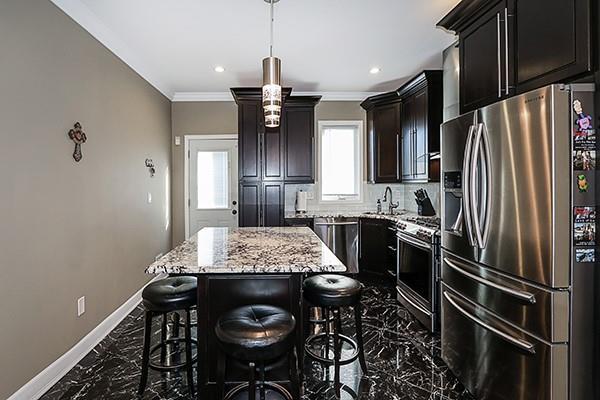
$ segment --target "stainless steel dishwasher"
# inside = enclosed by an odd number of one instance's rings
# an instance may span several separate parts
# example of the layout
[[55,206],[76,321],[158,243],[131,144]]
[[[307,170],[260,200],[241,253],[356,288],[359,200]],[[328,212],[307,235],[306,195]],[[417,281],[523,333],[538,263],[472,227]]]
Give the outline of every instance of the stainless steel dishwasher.
[[346,266],[349,273],[358,273],[358,231],[359,229],[358,218],[353,218],[336,217],[332,218],[314,218],[314,231],[321,239]]

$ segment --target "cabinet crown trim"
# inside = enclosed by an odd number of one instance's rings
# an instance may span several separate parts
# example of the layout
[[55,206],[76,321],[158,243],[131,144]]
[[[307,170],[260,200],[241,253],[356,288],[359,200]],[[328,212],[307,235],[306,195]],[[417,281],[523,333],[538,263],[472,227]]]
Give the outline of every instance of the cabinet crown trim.
[[463,0],[458,4],[445,16],[435,25],[438,27],[444,29],[452,33],[457,33],[463,29],[467,23],[469,23],[474,15],[479,12],[498,3],[499,0]]

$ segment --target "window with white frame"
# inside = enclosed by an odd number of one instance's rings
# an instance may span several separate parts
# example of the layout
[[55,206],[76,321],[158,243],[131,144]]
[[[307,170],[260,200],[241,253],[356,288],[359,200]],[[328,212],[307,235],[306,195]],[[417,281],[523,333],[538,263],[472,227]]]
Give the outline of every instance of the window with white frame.
[[362,121],[319,121],[318,141],[319,145],[319,175],[320,201],[361,201],[362,169]]

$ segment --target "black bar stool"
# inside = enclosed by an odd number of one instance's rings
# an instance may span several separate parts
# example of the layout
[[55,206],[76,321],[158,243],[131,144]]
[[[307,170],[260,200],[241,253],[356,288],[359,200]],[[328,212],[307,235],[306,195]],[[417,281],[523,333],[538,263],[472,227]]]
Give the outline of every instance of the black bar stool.
[[[173,372],[186,368],[188,386],[192,395],[194,391],[193,378],[193,367],[196,357],[192,357],[192,345],[197,346],[197,341],[192,339],[190,309],[197,304],[197,278],[186,276],[180,277],[169,277],[149,284],[142,292],[142,301],[145,311],[145,325],[142,364],[142,371],[138,394],[143,395],[146,386],[149,368],[163,372]],[[186,315],[185,328],[185,334],[183,338],[177,336],[167,337],[168,315],[177,311],[184,311]],[[173,365],[166,365],[167,349],[169,345],[176,345],[185,342],[185,362],[178,363]],[[162,314],[161,341],[151,348],[152,321],[154,317]],[[150,361],[150,356],[160,349],[160,364]]]
[[[248,399],[255,400],[256,384],[255,372],[258,366],[259,374],[259,388],[261,400],[265,399],[265,389],[269,388],[283,396],[288,400],[300,400],[300,390],[297,366],[297,358],[295,348],[295,337],[294,333],[296,322],[292,314],[282,308],[266,305],[251,305],[234,309],[222,315],[218,320],[215,327],[215,332],[220,348],[217,369],[217,392],[220,399],[230,399],[247,388],[248,392]],[[292,394],[281,385],[271,382],[265,382],[265,363],[283,358],[287,352],[290,378],[292,389]],[[224,390],[225,376],[228,358],[248,363],[249,373],[249,382],[237,386],[225,395]]]
[[[310,277],[305,280],[303,286],[303,296],[311,305],[323,308],[325,313],[324,321],[328,321],[332,313],[334,320],[332,333],[330,323],[325,323],[325,332],[311,335],[307,339],[305,345],[306,354],[311,358],[327,366],[334,365],[334,380],[336,395],[340,397],[340,366],[352,363],[358,357],[363,373],[367,375],[367,367],[365,359],[362,332],[361,304],[362,284],[356,280],[342,275],[324,274]],[[349,306],[354,308],[356,332],[356,341],[348,336],[343,335],[340,308]],[[348,344],[353,350],[352,354],[345,359],[341,358],[342,343]],[[325,352],[324,356],[315,353],[313,346],[324,340]],[[333,337],[333,357],[329,357],[332,335]]]

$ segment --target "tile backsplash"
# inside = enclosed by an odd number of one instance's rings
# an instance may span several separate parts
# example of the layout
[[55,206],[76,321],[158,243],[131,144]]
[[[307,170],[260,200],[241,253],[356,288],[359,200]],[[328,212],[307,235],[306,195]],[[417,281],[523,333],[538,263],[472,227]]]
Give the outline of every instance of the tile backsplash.
[[[302,185],[290,184],[286,185],[285,196],[285,212],[291,212],[295,210],[295,206],[296,192],[300,190],[314,194],[313,198],[308,200],[307,205],[308,211],[375,211],[377,199],[383,199],[386,186],[390,186],[392,190],[392,195],[393,201],[399,203],[399,209],[404,209],[416,212],[417,206],[414,200],[414,191],[420,188],[424,188],[428,193],[436,212],[439,212],[440,207],[439,202],[439,183],[413,184],[369,184],[363,183],[363,201],[360,203],[343,203],[337,202],[333,204],[319,202],[318,197],[318,187],[314,184]],[[385,211],[388,204],[383,202],[382,206]]]

